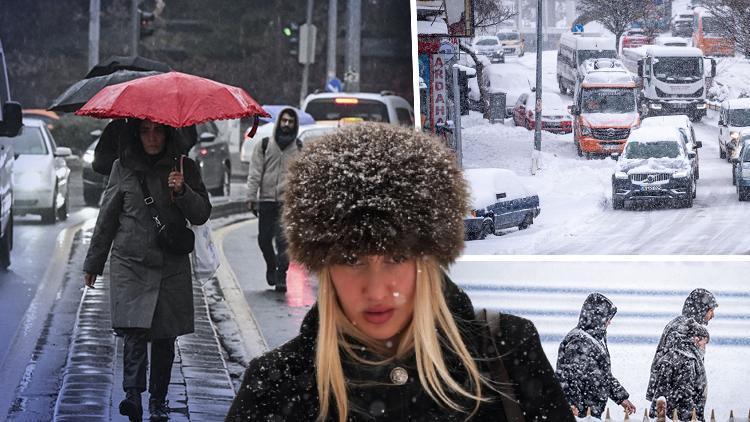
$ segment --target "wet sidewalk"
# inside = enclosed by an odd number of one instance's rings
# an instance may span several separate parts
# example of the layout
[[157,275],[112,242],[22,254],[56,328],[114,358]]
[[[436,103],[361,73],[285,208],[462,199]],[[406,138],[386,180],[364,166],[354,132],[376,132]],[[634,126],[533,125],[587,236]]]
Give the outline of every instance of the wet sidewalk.
[[[122,339],[114,336],[111,328],[109,300],[109,274],[107,266],[103,275],[97,279],[96,289],[85,289],[77,315],[66,364],[63,370],[61,386],[54,409],[54,421],[119,421],[128,419],[119,414],[118,404],[124,397],[121,384],[122,378]],[[203,291],[198,281],[194,279],[193,286],[195,317],[195,333],[178,338],[175,349],[176,356],[168,396],[171,421],[223,421],[234,396],[234,392],[214,327],[211,322]],[[144,420],[148,420],[148,392],[141,395],[144,408]]]

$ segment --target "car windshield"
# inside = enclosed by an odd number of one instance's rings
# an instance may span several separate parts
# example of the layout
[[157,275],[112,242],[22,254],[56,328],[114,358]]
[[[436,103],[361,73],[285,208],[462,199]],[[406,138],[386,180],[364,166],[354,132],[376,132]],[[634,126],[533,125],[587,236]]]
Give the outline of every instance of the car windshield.
[[750,109],[735,109],[729,111],[729,125],[737,127],[750,127]]
[[657,141],[655,142],[630,142],[626,145],[624,156],[628,159],[668,158],[678,158],[681,154],[681,150],[678,144],[672,141]]
[[16,154],[25,155],[45,155],[48,153],[48,149],[43,137],[42,130],[38,127],[24,126],[18,136],[12,138],[14,151]]
[[520,36],[518,33],[497,33],[497,38],[502,41],[511,40],[519,40]]
[[703,75],[703,59],[700,57],[662,57],[657,59],[653,65],[653,70],[654,74],[658,80],[667,82],[670,81],[696,81],[702,79]]
[[497,39],[487,38],[489,39],[484,39],[476,41],[475,45],[484,46],[498,45],[498,41]]
[[616,52],[613,50],[578,50],[577,55],[578,65],[582,64],[585,60],[595,58],[610,58],[612,59],[617,58]]
[[702,28],[704,33],[706,34],[719,35],[723,34],[723,26],[721,22],[718,18],[714,17],[702,17]]
[[636,98],[634,89],[609,88],[588,88],[582,90],[581,99],[581,113],[632,113],[636,111]]
[[305,111],[311,115],[316,121],[337,120],[350,117],[361,118],[366,121],[384,122],[390,123],[386,104],[381,101],[339,97],[337,98],[323,98],[310,101],[307,105]]

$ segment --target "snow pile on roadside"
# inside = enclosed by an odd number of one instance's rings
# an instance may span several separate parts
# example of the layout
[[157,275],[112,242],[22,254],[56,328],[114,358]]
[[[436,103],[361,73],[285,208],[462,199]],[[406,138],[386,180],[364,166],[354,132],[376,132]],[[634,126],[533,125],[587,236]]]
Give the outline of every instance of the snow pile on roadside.
[[745,58],[737,57],[726,57],[717,59],[717,74],[711,87],[708,92],[708,96],[716,101],[720,102],[727,99],[750,97],[750,60]]

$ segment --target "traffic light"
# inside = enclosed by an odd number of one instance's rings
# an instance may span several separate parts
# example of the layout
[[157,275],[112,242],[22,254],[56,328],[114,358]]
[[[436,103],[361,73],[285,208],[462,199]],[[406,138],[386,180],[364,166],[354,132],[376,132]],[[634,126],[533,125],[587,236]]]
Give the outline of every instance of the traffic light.
[[282,28],[283,37],[285,37],[288,51],[290,55],[294,56],[298,56],[299,42],[299,24],[291,22],[286,25]]
[[154,26],[155,15],[151,12],[146,12],[139,9],[139,23],[140,37],[141,39],[148,36],[153,35],[155,29]]

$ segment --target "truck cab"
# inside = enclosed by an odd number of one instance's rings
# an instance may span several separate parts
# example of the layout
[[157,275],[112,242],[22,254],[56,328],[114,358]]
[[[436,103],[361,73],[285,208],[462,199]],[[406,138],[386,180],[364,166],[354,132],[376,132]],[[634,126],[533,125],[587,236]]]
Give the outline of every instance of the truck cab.
[[637,103],[637,89],[635,81],[627,70],[619,68],[611,68],[594,70],[588,73],[582,82],[577,84],[572,105],[570,111],[573,118],[574,141],[579,157],[585,154],[588,159],[593,155],[609,155],[616,152],[620,153],[632,130],[640,125]]
[[614,38],[608,37],[603,37],[599,34],[595,33],[567,33],[562,35],[560,42],[557,58],[557,68],[556,70],[559,89],[562,94],[574,92],[576,84],[584,78],[588,69],[585,63],[591,59],[617,59],[617,54]]

